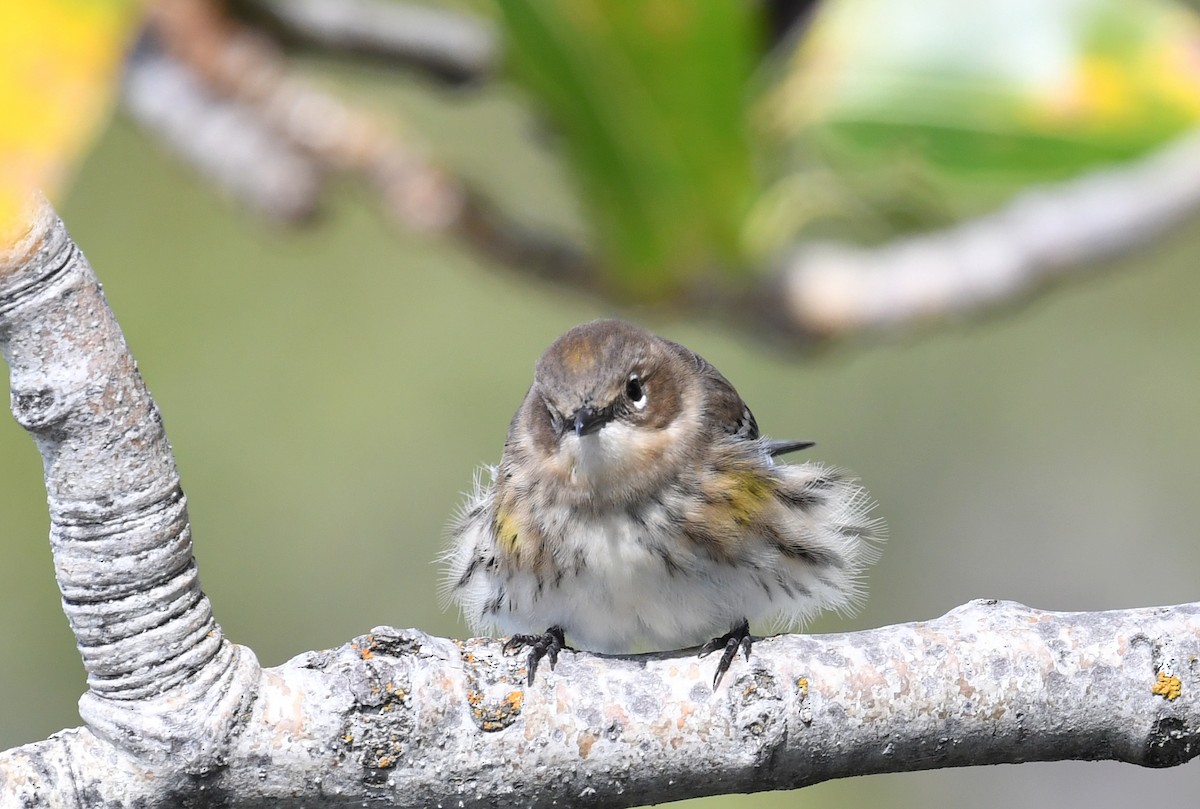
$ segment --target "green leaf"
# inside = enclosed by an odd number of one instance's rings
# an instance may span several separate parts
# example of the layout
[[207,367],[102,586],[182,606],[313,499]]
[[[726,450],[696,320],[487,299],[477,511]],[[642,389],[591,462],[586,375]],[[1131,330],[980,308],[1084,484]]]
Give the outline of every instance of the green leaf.
[[757,20],[751,4],[721,0],[644,0],[573,0],[565,2],[502,1],[500,6],[509,44],[510,59],[519,78],[536,95],[562,134],[615,288],[636,296],[664,295],[700,271],[718,267],[742,269],[742,223],[756,188],[747,118],[749,86],[757,44]]

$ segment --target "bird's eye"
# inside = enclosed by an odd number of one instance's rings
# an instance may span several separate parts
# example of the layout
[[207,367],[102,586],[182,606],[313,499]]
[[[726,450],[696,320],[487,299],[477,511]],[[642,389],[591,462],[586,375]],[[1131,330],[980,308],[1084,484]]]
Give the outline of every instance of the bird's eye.
[[625,387],[625,391],[626,395],[635,408],[640,409],[646,407],[647,399],[645,391],[638,376],[635,373],[628,378]]

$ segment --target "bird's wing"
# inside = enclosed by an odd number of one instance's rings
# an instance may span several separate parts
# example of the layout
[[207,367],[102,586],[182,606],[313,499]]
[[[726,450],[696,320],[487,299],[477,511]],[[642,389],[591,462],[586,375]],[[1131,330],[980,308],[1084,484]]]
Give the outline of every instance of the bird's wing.
[[693,363],[701,379],[706,398],[705,407],[705,417],[714,431],[747,440],[757,439],[760,435],[758,425],[752,412],[733,386],[717,369],[702,357],[689,349],[676,343],[671,343],[672,347],[686,359]]
[[[745,440],[757,440],[760,436],[759,426],[751,410],[730,382],[709,362],[691,350],[677,344],[672,345],[693,362],[703,381],[703,386],[706,392],[706,414],[711,426],[717,431]],[[773,457],[811,447],[816,442],[792,440],[772,440],[767,442],[768,451]]]
[[771,440],[767,442],[767,450],[772,457],[810,448],[817,442],[811,441],[783,440]]

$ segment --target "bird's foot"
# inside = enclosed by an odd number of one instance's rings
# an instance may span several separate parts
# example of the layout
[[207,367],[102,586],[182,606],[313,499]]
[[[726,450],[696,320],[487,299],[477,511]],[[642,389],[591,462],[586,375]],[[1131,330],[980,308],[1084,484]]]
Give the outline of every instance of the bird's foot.
[[728,633],[712,639],[702,646],[698,655],[702,658],[719,649],[723,649],[722,655],[718,663],[713,681],[714,692],[728,670],[739,648],[743,651],[745,658],[749,661],[752,640],[747,619],[743,618]]
[[526,646],[530,647],[527,660],[527,684],[532,687],[539,663],[544,658],[548,658],[551,670],[555,668],[559,652],[564,649],[568,649],[565,643],[564,630],[558,626],[552,626],[541,634],[514,634],[503,644],[503,652],[509,652]]

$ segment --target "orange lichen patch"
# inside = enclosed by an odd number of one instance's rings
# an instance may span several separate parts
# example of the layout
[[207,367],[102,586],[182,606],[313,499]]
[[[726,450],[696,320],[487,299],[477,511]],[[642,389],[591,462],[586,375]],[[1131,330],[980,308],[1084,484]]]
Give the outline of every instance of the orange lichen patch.
[[473,690],[468,692],[467,699],[471,707],[472,716],[478,726],[484,731],[495,731],[502,730],[513,724],[520,715],[523,707],[524,691],[513,691],[508,693],[497,702],[488,703],[484,695],[480,691]]
[[395,763],[395,758],[388,756],[381,756],[376,763],[377,768],[383,769],[392,767]]
[[351,648],[357,652],[362,660],[370,660],[374,655],[373,649],[374,645],[374,638],[371,634],[362,639],[366,642],[362,645],[356,642],[351,642]]
[[606,722],[615,722],[624,726],[629,724],[629,717],[624,708],[616,704],[610,704],[605,709],[604,714]]
[[597,737],[589,732],[585,732],[580,735],[578,742],[579,757],[584,758],[588,757]]
[[695,711],[694,706],[687,704],[680,705],[680,712],[675,724],[676,724],[677,729],[682,730],[690,717]]
[[1181,681],[1178,677],[1164,673],[1166,672],[1159,672],[1156,683],[1151,687],[1151,692],[1156,695],[1161,696],[1169,700],[1173,700],[1177,698],[1181,695],[1182,685]]
[[807,677],[800,677],[796,682],[797,686],[803,695],[807,695],[809,691],[809,681]]

